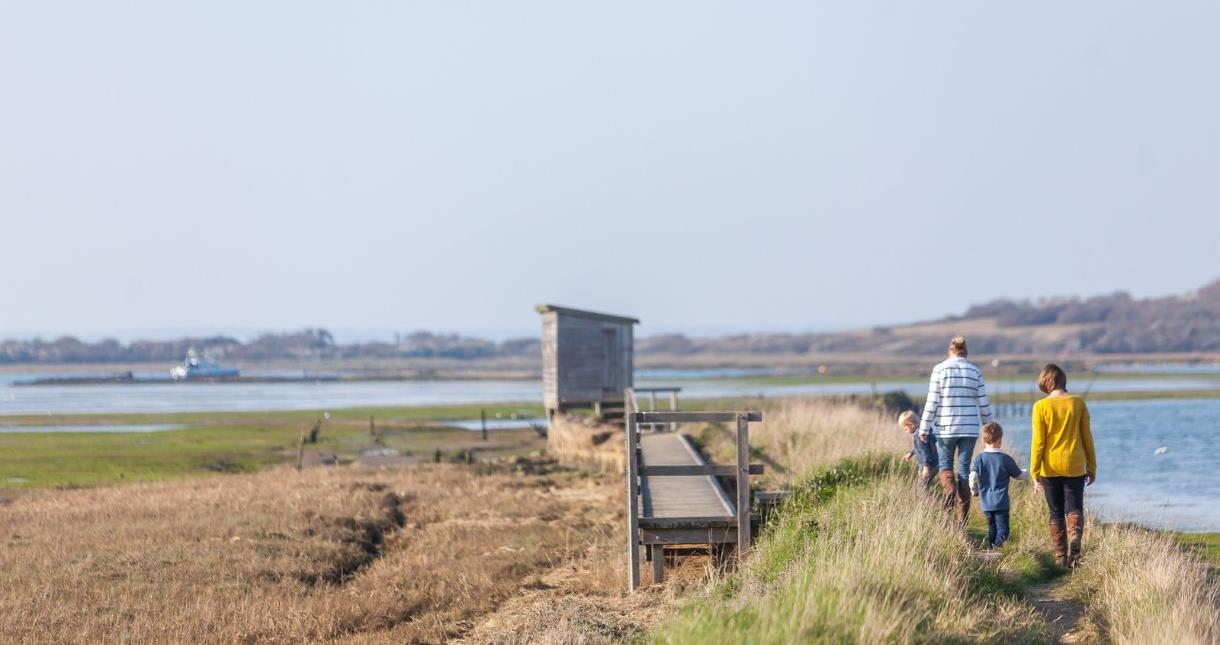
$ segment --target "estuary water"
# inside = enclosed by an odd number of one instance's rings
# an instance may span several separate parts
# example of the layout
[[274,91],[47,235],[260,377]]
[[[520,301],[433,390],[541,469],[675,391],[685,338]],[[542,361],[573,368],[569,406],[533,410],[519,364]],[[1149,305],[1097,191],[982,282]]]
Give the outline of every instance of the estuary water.
[[[329,381],[262,383],[187,383],[163,382],[106,384],[65,384],[15,387],[14,382],[35,378],[33,374],[0,374],[0,415],[40,415],[86,413],[148,413],[282,410],[322,410],[358,407],[385,407],[538,401],[541,397],[541,382],[532,380]],[[864,381],[787,383],[770,381],[732,370],[731,376],[708,370],[667,370],[654,372],[643,371],[638,374],[637,386],[681,386],[683,399],[725,397],[866,394],[874,391],[903,390],[920,397],[926,389],[926,380],[886,381],[874,384]],[[1144,391],[1182,392],[1220,389],[1220,374],[1152,377],[1098,378],[1091,386],[1092,392]],[[998,380],[990,383],[991,393],[1010,393],[1033,398],[1032,385]]]

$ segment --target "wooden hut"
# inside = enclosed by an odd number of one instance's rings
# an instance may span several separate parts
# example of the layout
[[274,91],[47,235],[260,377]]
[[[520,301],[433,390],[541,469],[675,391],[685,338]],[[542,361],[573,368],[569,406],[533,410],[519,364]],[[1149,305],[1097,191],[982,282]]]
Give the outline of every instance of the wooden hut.
[[633,331],[638,319],[545,304],[535,307],[542,317],[542,354],[543,398],[548,417],[571,408],[592,406],[600,417],[610,416],[612,411],[621,411],[625,389],[633,386]]

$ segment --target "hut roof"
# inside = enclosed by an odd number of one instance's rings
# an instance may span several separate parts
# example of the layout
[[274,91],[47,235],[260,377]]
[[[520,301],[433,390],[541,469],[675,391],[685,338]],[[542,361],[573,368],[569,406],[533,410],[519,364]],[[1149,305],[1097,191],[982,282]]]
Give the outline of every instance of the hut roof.
[[541,304],[534,307],[539,314],[551,312],[590,319],[621,323],[638,324],[639,320],[634,318],[584,310],[550,304]]

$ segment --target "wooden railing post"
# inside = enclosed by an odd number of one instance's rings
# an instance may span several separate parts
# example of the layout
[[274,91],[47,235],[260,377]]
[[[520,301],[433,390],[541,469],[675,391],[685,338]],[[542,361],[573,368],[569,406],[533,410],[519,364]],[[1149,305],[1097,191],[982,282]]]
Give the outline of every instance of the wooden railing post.
[[739,562],[743,562],[751,542],[750,508],[749,467],[748,417],[740,412],[737,416],[737,484],[736,488],[737,522],[737,549]]
[[624,416],[626,436],[626,453],[627,460],[626,471],[628,562],[628,589],[631,593],[640,586],[638,493],[637,432],[637,425],[635,417],[635,402],[633,393],[629,388],[624,395]]

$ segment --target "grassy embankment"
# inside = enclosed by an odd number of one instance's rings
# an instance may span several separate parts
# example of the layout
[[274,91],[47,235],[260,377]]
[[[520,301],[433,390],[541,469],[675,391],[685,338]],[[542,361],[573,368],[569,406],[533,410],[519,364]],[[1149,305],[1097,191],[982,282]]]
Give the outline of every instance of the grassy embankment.
[[[142,433],[38,433],[0,434],[0,488],[26,488],[56,486],[84,486],[139,481],[153,481],[222,472],[251,472],[271,464],[295,461],[300,433],[322,418],[322,411],[288,411],[280,412],[236,412],[14,416],[0,418],[7,425],[148,424],[181,424],[182,429]],[[444,460],[454,459],[465,450],[484,455],[519,454],[540,448],[544,444],[531,429],[495,431],[488,442],[482,442],[478,433],[445,425],[449,421],[479,418],[480,411],[485,409],[494,424],[496,415],[540,416],[539,406],[526,404],[390,408],[365,408],[330,411],[330,419],[323,421],[318,443],[306,445],[307,458],[335,455],[342,462],[358,459],[367,451],[386,450],[431,461],[439,449]],[[370,434],[369,417],[376,418],[377,435]]]
[[[906,445],[891,429],[891,420],[840,410],[820,410],[808,404],[794,404],[772,414],[756,435],[758,450],[791,467],[777,476],[794,481],[796,494],[769,524],[744,568],[710,584],[652,637],[660,643],[747,642],[1053,642],[1069,631],[1076,642],[1216,642],[1220,637],[1217,582],[1201,559],[1176,545],[1171,535],[1131,527],[1091,525],[1087,528],[1083,567],[1071,574],[1055,567],[1048,551],[1043,504],[1027,483],[1014,487],[1013,537],[996,558],[978,557],[983,530],[977,510],[967,530],[949,522],[937,499],[914,491],[910,469],[892,457]],[[1071,624],[1049,621],[1046,606],[1034,604],[1031,594],[1050,592],[1055,602],[1080,608],[1084,616]],[[715,450],[718,432],[709,429],[702,439]]]

